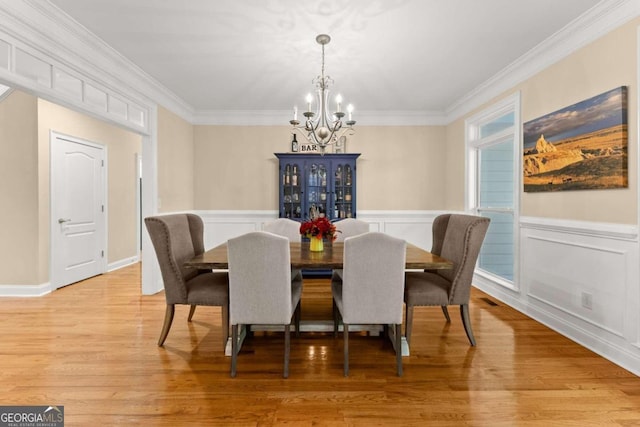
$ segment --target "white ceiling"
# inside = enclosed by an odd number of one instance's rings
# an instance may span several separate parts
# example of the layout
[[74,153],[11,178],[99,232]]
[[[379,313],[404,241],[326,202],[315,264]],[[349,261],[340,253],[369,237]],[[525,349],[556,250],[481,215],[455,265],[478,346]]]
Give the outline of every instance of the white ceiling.
[[313,90],[311,80],[321,72],[321,47],[315,41],[316,34],[327,33],[333,39],[326,47],[325,72],[335,80],[332,92],[342,94],[347,103],[353,103],[357,111],[443,112],[474,89],[597,4],[597,0],[218,0],[49,0],[166,87],[197,111],[219,111],[290,110],[294,104],[303,108],[305,95]]

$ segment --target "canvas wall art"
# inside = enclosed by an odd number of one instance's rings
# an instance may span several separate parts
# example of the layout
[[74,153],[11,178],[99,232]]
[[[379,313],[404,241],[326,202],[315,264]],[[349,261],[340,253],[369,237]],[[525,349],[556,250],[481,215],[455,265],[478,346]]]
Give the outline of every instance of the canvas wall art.
[[628,186],[628,134],[627,111],[627,87],[622,86],[525,123],[523,127],[524,148],[523,153],[523,179],[525,192],[620,188]]

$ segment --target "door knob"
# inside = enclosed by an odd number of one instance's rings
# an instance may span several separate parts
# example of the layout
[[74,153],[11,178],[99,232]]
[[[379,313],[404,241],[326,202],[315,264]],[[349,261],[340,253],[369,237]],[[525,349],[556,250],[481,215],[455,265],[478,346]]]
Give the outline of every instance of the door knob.
[[71,221],[71,219],[65,219],[62,218],[58,219],[59,224],[63,224],[63,223]]

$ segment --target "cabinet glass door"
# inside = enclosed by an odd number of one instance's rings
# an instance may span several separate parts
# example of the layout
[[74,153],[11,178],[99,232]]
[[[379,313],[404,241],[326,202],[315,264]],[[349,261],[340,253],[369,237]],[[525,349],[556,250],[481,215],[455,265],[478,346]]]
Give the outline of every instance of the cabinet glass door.
[[302,218],[302,180],[302,170],[300,164],[296,163],[286,163],[281,170],[282,176],[282,189],[283,193],[282,197],[283,203],[283,215],[287,218],[298,219]]
[[324,216],[331,217],[327,210],[328,209],[330,197],[328,192],[329,188],[328,186],[329,178],[328,174],[329,168],[327,163],[312,161],[306,164],[305,174],[306,184],[306,194],[307,208],[305,213],[304,211],[305,218],[309,218],[313,216]]
[[354,171],[351,165],[347,163],[341,163],[336,165],[335,164],[334,185],[335,202],[334,205],[334,218],[337,219],[350,218],[355,216],[354,201]]

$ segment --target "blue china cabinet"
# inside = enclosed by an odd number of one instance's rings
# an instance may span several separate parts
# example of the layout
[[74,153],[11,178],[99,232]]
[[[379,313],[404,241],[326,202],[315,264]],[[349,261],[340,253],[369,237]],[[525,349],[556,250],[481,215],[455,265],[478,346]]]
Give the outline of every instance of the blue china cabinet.
[[324,216],[332,221],[356,217],[356,160],[361,155],[357,153],[323,154],[274,153],[279,160],[279,217],[301,221],[307,220],[313,215]]

